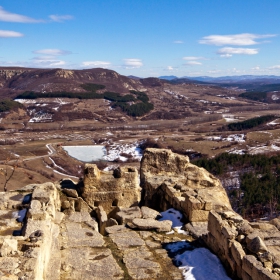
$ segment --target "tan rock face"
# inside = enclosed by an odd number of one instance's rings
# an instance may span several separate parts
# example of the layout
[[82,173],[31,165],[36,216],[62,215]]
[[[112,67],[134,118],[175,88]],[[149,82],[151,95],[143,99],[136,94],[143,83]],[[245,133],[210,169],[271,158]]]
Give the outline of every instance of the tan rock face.
[[231,206],[226,193],[219,180],[204,169],[191,164],[188,157],[176,154],[170,150],[164,149],[155,149],[151,148],[145,150],[141,163],[140,176],[141,183],[140,184],[143,189],[145,205],[160,210],[165,210],[171,206],[182,211],[189,220],[193,222],[200,221],[207,221],[209,210],[231,210]]
[[85,168],[84,185],[82,189],[82,196],[89,205],[94,208],[100,206],[102,206],[104,210],[108,215],[117,207],[130,207],[138,204],[140,200],[140,189],[138,181],[138,173],[136,168],[130,167],[121,167],[114,171],[107,172],[98,170],[97,166],[93,164],[86,164]]

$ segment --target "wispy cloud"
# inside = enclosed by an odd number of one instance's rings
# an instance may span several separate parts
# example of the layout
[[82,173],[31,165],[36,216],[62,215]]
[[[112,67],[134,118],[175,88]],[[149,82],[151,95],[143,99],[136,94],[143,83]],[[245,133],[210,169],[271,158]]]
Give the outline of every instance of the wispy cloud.
[[176,40],[174,41],[173,42],[173,43],[178,44],[183,44],[184,42],[180,40]]
[[202,63],[198,60],[203,60],[207,59],[203,57],[190,56],[186,56],[188,57],[183,57],[183,60],[186,60],[187,62],[183,64],[186,65],[194,66],[197,65],[202,65]]
[[58,49],[42,49],[40,50],[36,50],[32,52],[35,54],[41,54],[45,55],[58,56],[72,54],[72,52],[70,51]]
[[22,15],[14,13],[9,12],[4,10],[3,7],[0,6],[0,21],[11,22],[28,23],[34,23],[43,22],[43,20],[39,20],[35,19]]
[[58,57],[66,55],[72,54],[72,52],[67,50],[55,49],[42,49],[40,50],[36,50],[32,52],[35,54],[39,54],[39,56],[37,56],[31,59],[32,63],[35,67],[58,67],[66,65],[66,63],[65,61],[58,58]]
[[188,57],[183,57],[183,59],[188,61],[199,60],[203,60],[207,59],[203,57],[190,56],[186,56]]
[[108,67],[112,64],[110,62],[104,61],[84,61],[86,62],[82,62],[82,66],[85,67]]
[[169,71],[173,71],[175,69],[171,66],[168,66],[167,69]]
[[258,49],[244,48],[239,48],[225,47],[218,50],[217,53],[218,54],[222,57],[230,57],[235,54],[244,55],[253,55],[258,54]]
[[21,33],[13,31],[4,30],[0,30],[0,37],[4,38],[15,37],[22,37],[25,36]]
[[197,61],[189,61],[187,62],[183,65],[188,65],[193,66],[198,65],[202,65],[202,63]]
[[204,37],[200,40],[199,41],[200,44],[205,44],[221,46],[224,45],[236,45],[240,46],[253,45],[258,44],[263,42],[256,41],[259,39],[268,38],[269,38],[277,36],[276,34],[267,34],[261,35],[257,34],[245,33],[241,33],[243,34],[227,35],[212,35]]
[[38,59],[34,58],[33,60],[32,58],[32,64],[36,66],[37,67],[54,67],[63,66],[67,63],[63,60],[49,59]]
[[280,69],[280,65],[275,65],[268,68],[274,70],[272,69],[276,70],[274,69]]
[[124,67],[130,69],[137,68],[141,68],[139,67],[143,66],[142,60],[140,59],[124,59]]
[[[0,21],[9,22],[28,23],[37,23],[48,22],[45,20],[40,19],[36,19],[23,15],[14,13],[6,11],[1,5],[0,8]],[[70,15],[49,15],[49,19],[54,22],[63,22],[67,20],[71,20],[75,18],[74,17]]]
[[70,20],[74,19],[74,17],[70,15],[50,15],[49,17],[52,21],[57,22],[64,22],[66,20]]

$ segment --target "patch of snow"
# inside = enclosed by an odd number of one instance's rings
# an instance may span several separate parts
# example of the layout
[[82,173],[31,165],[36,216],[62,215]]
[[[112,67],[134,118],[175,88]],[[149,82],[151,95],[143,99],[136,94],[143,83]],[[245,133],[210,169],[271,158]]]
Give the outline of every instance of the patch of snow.
[[15,99],[13,100],[22,104],[32,104],[37,103],[37,101],[33,99]]
[[236,149],[228,151],[229,154],[235,154],[242,155],[246,154],[246,151],[242,149],[238,150],[239,149]]
[[275,101],[275,100],[279,100],[279,99],[278,95],[274,94],[271,96],[271,99]]
[[266,124],[269,125],[273,125],[271,126],[276,125],[280,124],[280,119],[277,119],[272,121]]
[[57,165],[54,160],[50,157],[49,158],[54,166],[60,169],[65,172],[67,172],[65,169]]
[[276,146],[278,145],[273,144],[268,146],[266,145],[254,147],[250,147],[248,152],[253,155],[256,154],[260,154],[269,152],[274,151],[280,151],[280,147]]
[[142,157],[142,150],[138,147],[139,143],[137,142],[130,144],[116,144],[116,143],[110,146],[107,152],[107,154],[108,155],[104,156],[104,159],[109,161],[113,161],[119,158],[122,161],[127,161],[127,159],[126,157],[121,155],[122,154],[127,154],[140,161]]
[[228,277],[225,270],[217,256],[211,253],[208,249],[204,248],[197,248],[191,251],[186,251],[182,254],[178,254],[174,259],[177,263],[181,263],[182,264],[178,267],[183,270],[183,275],[185,280],[228,280],[232,279]]
[[219,141],[219,140],[231,142],[245,142],[245,134],[231,134],[233,135],[229,135],[225,138],[222,138],[222,136],[214,136],[206,137],[207,140],[214,141]]
[[52,120],[52,114],[46,113],[43,111],[39,111],[35,113],[33,117],[28,121],[32,123],[40,122],[44,122]]
[[17,219],[18,222],[22,223],[26,215],[27,211],[27,209],[23,209],[16,212],[14,212],[12,213],[13,217],[13,218]]
[[160,213],[162,216],[159,220],[159,221],[168,220],[172,221],[172,228],[177,228],[177,227],[181,228],[184,224],[181,221],[183,217],[182,213],[179,211],[173,208],[171,208],[165,211]]
[[209,103],[209,101],[205,100],[195,100],[198,102],[205,103]]

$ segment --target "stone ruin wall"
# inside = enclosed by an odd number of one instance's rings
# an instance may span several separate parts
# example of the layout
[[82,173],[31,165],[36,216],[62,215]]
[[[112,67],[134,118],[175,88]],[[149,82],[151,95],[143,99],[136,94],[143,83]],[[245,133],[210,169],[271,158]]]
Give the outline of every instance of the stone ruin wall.
[[141,184],[145,205],[160,210],[165,210],[172,207],[181,211],[190,222],[185,229],[194,229],[198,228],[205,223],[207,224],[207,231],[200,235],[201,240],[219,257],[233,277],[248,280],[257,280],[280,279],[280,219],[275,219],[269,223],[250,223],[233,211],[226,193],[219,180],[202,168],[197,167],[190,163],[188,157],[181,156],[173,153],[169,150],[150,149],[146,149],[141,162],[141,168],[140,172],[141,180]]
[[80,190],[81,195],[91,208],[95,208],[101,205],[108,216],[112,215],[120,207],[129,207],[138,205],[140,201],[140,193],[139,178],[137,169],[133,167],[120,167],[112,171],[100,171],[95,164],[86,164],[85,166],[84,179],[83,184]]

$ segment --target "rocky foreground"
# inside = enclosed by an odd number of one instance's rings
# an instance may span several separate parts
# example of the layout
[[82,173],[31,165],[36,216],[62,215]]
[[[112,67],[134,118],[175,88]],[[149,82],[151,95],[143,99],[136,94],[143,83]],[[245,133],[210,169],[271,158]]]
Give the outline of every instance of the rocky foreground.
[[[124,167],[108,172],[101,171],[94,165],[86,165],[84,179],[77,184],[68,179],[55,183],[35,184],[16,191],[1,193],[0,202],[1,227],[0,234],[0,279],[70,279],[183,279],[182,272],[176,266],[171,253],[165,247],[183,239],[198,242],[203,246],[210,248],[222,261],[231,277],[235,279],[280,279],[280,219],[275,219],[268,223],[249,223],[232,210],[224,189],[218,180],[206,171],[191,164],[187,158],[173,153],[169,150],[147,149],[141,162],[140,177],[140,189],[138,171],[134,168]],[[177,233],[168,235],[175,223],[169,220],[159,221],[160,214],[157,210],[164,211],[171,207],[180,210],[185,217],[186,222],[184,228],[190,236]]]

